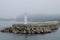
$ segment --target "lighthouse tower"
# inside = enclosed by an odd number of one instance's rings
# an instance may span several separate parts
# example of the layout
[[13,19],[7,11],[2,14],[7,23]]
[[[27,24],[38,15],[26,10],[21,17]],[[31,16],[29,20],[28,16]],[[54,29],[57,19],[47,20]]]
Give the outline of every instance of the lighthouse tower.
[[27,22],[27,15],[25,13],[24,19],[24,23],[26,26]]

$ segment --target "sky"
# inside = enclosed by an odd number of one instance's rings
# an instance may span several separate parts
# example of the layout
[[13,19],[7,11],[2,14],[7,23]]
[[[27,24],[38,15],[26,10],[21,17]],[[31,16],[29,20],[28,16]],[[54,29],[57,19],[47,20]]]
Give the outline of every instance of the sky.
[[37,16],[36,15],[38,16],[39,15],[52,16],[59,16],[60,14],[60,0],[0,0],[0,18],[15,18],[19,16],[21,17],[21,16],[25,15],[26,12],[29,16],[30,15],[35,16],[33,15]]

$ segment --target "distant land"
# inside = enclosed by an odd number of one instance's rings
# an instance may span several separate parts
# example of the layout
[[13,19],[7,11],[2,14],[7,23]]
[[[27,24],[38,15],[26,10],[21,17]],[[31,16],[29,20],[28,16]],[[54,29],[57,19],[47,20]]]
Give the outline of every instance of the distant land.
[[[60,21],[60,17],[58,16],[46,16],[36,15],[32,16],[34,15],[28,15],[28,21],[35,22],[46,21]],[[16,20],[19,21],[23,21],[24,19],[23,15],[22,17],[17,16],[19,17],[16,17]]]
[[[54,17],[50,16],[43,17],[45,16],[28,16],[28,21],[35,22],[46,21],[60,21],[60,17],[58,16]],[[11,19],[13,18],[8,19],[4,18],[0,18],[0,21],[24,21],[24,17],[23,16],[21,17],[17,16],[19,17],[16,17],[16,19]]]
[[0,18],[0,21],[16,21],[16,19],[12,19]]

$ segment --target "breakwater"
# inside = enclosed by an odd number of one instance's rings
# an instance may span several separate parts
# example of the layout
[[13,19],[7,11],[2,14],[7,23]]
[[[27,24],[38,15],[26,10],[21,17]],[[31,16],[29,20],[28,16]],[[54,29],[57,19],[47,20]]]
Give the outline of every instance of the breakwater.
[[19,34],[21,33],[24,34],[41,34],[50,33],[58,29],[59,25],[59,22],[45,22],[41,23],[34,23],[30,24],[32,23],[28,24],[24,25],[26,24],[13,24],[11,27],[3,29],[4,30],[0,30],[2,32],[7,32]]

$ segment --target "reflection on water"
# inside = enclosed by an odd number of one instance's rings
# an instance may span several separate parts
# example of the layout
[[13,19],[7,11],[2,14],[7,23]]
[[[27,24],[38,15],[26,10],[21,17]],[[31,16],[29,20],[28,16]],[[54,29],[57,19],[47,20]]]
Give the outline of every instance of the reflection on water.
[[[8,33],[4,33],[0,32],[0,40],[60,40],[60,28],[57,30],[56,31],[56,32],[51,33],[42,35],[44,34],[40,35],[42,34],[18,34]],[[5,27],[5,26],[2,25],[6,25],[6,27],[10,26],[11,25],[15,23],[21,23],[19,22],[11,22],[5,21],[7,22],[0,22],[0,28]],[[7,25],[8,25],[8,26],[7,26]]]

